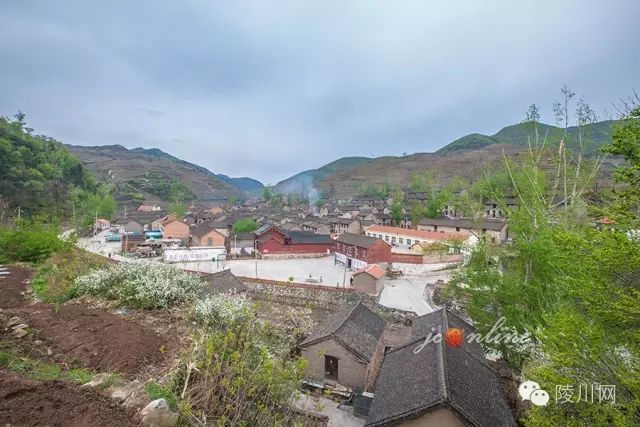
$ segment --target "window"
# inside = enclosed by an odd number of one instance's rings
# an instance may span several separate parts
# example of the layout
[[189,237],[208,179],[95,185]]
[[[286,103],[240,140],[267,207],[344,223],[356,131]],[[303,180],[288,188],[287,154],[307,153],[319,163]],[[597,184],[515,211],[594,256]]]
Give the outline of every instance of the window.
[[460,231],[460,227],[456,227],[456,232],[459,232]]
[[409,245],[409,247],[412,243],[411,239],[407,239],[407,245]]
[[396,244],[395,243],[396,241],[396,237],[394,235],[392,238],[392,243]]
[[388,242],[389,240],[389,236],[385,236],[385,241]]
[[404,239],[402,238],[400,238],[398,239],[400,244],[404,244]]
[[213,246],[213,239],[210,237],[208,237],[207,240],[207,245],[209,246]]
[[332,356],[325,355],[325,379],[331,380],[338,381],[338,359]]
[[433,228],[434,231],[437,231],[438,230],[438,226],[436,225],[434,225]]

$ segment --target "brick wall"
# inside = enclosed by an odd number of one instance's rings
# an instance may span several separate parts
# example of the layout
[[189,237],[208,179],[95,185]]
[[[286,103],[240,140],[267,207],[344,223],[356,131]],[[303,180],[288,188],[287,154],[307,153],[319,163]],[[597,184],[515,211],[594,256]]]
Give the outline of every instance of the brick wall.
[[277,239],[271,239],[263,243],[259,244],[259,248],[260,252],[267,255],[270,254],[284,254],[289,253],[293,254],[298,253],[308,253],[327,254],[333,247],[333,243],[321,244],[295,244],[287,245],[281,244]]
[[367,263],[381,263],[390,262],[391,258],[391,247],[387,244],[381,241],[377,241],[377,242],[370,246],[367,251]]

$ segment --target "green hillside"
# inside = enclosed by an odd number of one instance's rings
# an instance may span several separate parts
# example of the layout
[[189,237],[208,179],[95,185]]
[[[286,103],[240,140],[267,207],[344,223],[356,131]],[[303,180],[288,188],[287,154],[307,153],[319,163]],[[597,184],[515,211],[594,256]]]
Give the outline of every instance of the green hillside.
[[8,202],[10,210],[15,211],[18,207],[24,215],[39,214],[60,218],[69,217],[73,208],[71,200],[79,201],[96,194],[98,188],[93,177],[77,158],[68,151],[63,144],[49,137],[33,134],[31,129],[27,128],[24,121],[24,115],[19,113],[13,121],[0,116],[0,198]]
[[[534,131],[531,123],[522,123],[503,128],[495,134],[490,136],[479,134],[471,134],[458,139],[436,151],[440,155],[454,152],[481,148],[493,144],[503,144],[526,145]],[[596,154],[602,146],[611,141],[611,129],[614,121],[602,121],[583,126],[584,144],[584,150],[587,155]],[[547,135],[549,143],[557,143],[562,137],[564,130],[558,127],[539,123],[538,128],[540,136]],[[578,145],[578,128],[574,126],[567,129],[567,135],[565,141],[568,148],[575,149]]]

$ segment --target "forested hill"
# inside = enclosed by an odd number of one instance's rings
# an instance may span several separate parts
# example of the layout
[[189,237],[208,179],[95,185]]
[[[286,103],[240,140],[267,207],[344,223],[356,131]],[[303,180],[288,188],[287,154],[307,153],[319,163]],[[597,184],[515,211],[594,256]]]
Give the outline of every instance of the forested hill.
[[25,215],[40,214],[61,219],[70,216],[72,209],[72,200],[81,202],[97,192],[96,182],[92,175],[81,163],[76,156],[72,155],[63,144],[49,137],[33,134],[31,129],[26,126],[24,114],[18,113],[13,120],[0,116],[0,202],[4,207],[3,212],[7,212],[6,204],[10,211],[21,210]]

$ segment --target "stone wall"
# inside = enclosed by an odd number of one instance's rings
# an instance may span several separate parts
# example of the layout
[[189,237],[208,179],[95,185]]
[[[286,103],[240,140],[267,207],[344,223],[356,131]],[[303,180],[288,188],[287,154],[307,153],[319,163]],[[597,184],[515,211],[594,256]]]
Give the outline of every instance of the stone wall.
[[389,323],[404,323],[409,319],[416,318],[414,313],[401,311],[378,305],[378,297],[359,292],[352,288],[342,288],[323,285],[319,285],[278,281],[258,278],[240,277],[247,286],[247,293],[251,298],[262,301],[271,301],[287,305],[302,306],[309,306],[324,309],[330,312],[336,311],[348,305],[361,301],[368,307],[383,317]]

